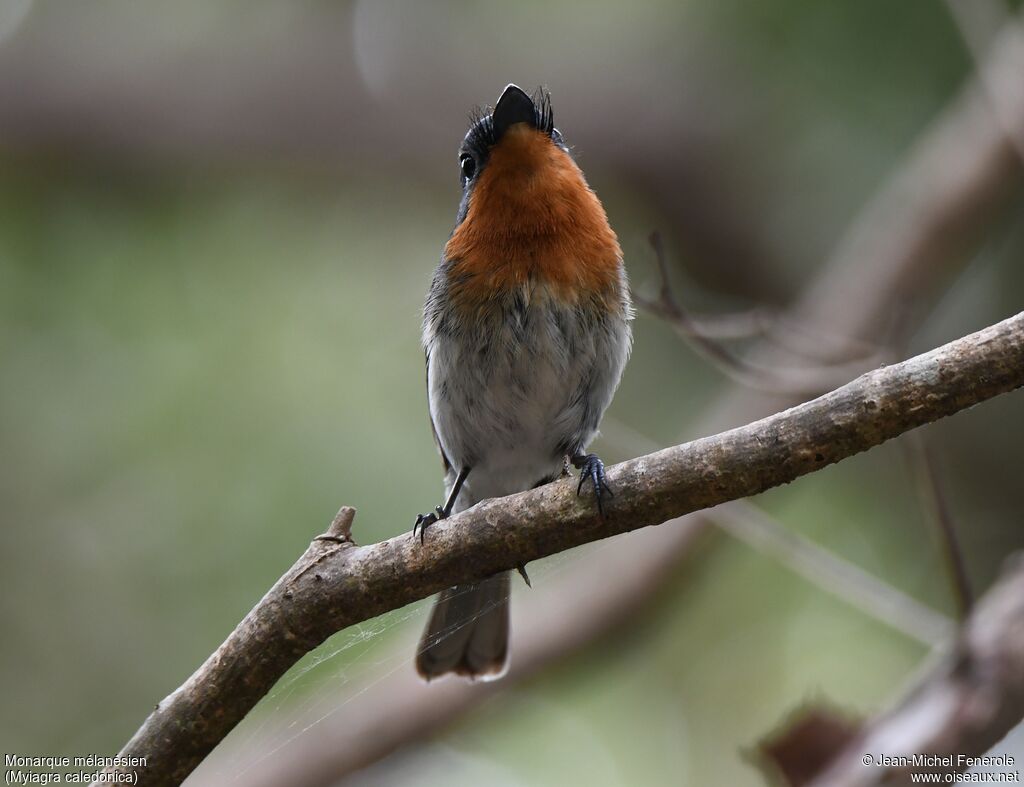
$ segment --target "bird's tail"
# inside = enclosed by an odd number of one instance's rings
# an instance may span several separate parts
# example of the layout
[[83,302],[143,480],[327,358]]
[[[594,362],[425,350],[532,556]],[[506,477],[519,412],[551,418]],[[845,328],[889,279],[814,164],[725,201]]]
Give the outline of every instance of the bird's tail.
[[420,643],[416,661],[416,670],[427,681],[450,672],[475,679],[494,680],[506,671],[508,656],[510,576],[506,571],[476,583],[456,586],[442,592],[435,603],[426,629]]

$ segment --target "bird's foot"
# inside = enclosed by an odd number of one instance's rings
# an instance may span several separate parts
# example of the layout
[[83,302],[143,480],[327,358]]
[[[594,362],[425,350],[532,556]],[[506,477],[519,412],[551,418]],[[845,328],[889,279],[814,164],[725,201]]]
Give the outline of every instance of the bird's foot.
[[576,495],[581,495],[585,483],[589,480],[592,484],[595,498],[599,513],[603,518],[604,514],[602,498],[606,495],[614,498],[614,493],[606,478],[604,464],[596,454],[587,454],[572,458],[572,463],[580,472],[580,476]]
[[420,535],[421,545],[424,541],[426,528],[440,520],[447,518],[448,514],[441,505],[435,507],[434,511],[428,514],[418,514],[414,523],[412,534],[415,538],[418,529]]

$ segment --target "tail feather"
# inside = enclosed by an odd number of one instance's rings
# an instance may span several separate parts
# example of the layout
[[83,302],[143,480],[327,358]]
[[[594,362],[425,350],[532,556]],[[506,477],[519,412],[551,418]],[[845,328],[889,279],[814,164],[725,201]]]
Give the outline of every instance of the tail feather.
[[451,672],[471,678],[492,679],[500,677],[506,669],[508,656],[510,576],[505,572],[473,584],[459,585],[442,592],[435,603],[426,629],[420,643],[416,663],[417,670],[422,677],[429,680]]

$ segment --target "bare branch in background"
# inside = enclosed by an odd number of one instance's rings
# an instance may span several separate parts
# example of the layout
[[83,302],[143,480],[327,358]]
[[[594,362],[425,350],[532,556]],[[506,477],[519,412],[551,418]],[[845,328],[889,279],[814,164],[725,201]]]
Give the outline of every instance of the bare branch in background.
[[[650,299],[633,291],[633,298],[639,307],[667,321],[685,343],[735,382],[758,390],[797,396],[811,396],[832,388],[870,363],[866,357],[856,358],[854,363],[833,363],[823,366],[759,366],[755,361],[745,360],[719,343],[719,338],[741,336],[743,330],[757,329],[757,333],[783,348],[793,350],[793,343],[786,338],[802,333],[792,325],[777,331],[764,310],[754,310],[736,315],[721,315],[714,319],[692,315],[680,305],[672,290],[661,234],[655,231],[648,239],[655,254],[660,280],[658,299]],[[877,347],[873,352],[878,356]]]
[[737,501],[717,508],[708,515],[726,532],[768,556],[837,598],[856,607],[876,619],[930,647],[935,647],[948,640],[954,629],[952,622],[948,618],[865,571],[859,567],[803,537],[788,530],[756,506],[744,501]]
[[[1015,147],[1020,161],[1024,163],[1024,114],[1021,110],[1024,96],[1024,23],[1013,16],[1005,0],[946,0],[946,4],[962,36],[977,69],[980,80],[997,121]],[[1016,50],[1007,48],[1002,58],[986,58],[995,33],[1018,39]]]
[[120,754],[147,759],[141,785],[178,785],[299,658],[339,630],[400,607],[451,586],[474,581],[568,549],[763,491],[838,462],[905,432],[1024,385],[1024,317],[1023,313],[903,363],[875,370],[818,399],[739,428],[622,463],[609,469],[609,480],[618,493],[605,517],[598,515],[590,499],[579,500],[571,480],[555,482],[528,492],[483,502],[430,528],[426,547],[410,534],[366,547],[345,542],[323,560],[323,541],[315,541],[296,565],[280,579],[223,644],[184,685],[160,703]]
[[679,320],[681,316],[685,317],[681,328],[686,330],[688,335],[697,335],[714,340],[750,338],[763,335],[774,318],[772,311],[766,307],[757,307],[741,312],[722,314],[684,314],[672,291],[662,237],[659,231],[649,234],[648,241],[655,254],[655,259],[659,274],[659,289],[657,299],[650,299],[633,289],[632,296],[637,305],[654,315],[670,321]]
[[[926,298],[961,263],[1014,194],[1020,192],[1021,166],[1011,136],[993,119],[981,82],[975,78],[935,121],[931,129],[919,139],[904,162],[895,169],[883,190],[865,207],[839,243],[828,263],[828,272],[809,288],[790,316],[798,324],[830,328],[834,332],[874,341],[887,329],[898,304]],[[988,53],[986,63],[1022,62],[1024,47],[1014,29],[998,35]],[[1024,93],[1007,94],[1014,100],[1013,113],[1024,118]]]
[[[812,783],[818,787],[866,787],[912,784],[911,772],[946,774],[963,772],[967,767],[959,756],[977,757],[988,751],[1024,718],[1024,556],[1011,557],[1001,579],[985,594],[966,621],[952,651],[891,709],[867,723],[827,770]],[[916,753],[950,757],[950,764],[927,767],[901,767],[880,764],[879,756],[912,758]]]
[[955,524],[939,479],[934,456],[922,435],[914,434],[907,437],[903,444],[909,465],[915,480],[926,518],[933,524],[936,539],[948,574],[955,603],[960,618],[966,617],[973,603],[974,596],[967,570],[965,558],[957,536]]

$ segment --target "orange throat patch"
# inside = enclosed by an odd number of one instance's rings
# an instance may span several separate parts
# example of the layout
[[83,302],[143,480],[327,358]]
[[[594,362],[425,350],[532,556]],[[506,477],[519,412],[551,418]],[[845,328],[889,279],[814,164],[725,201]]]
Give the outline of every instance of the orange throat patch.
[[547,285],[555,295],[570,303],[593,295],[614,296],[619,283],[621,250],[601,204],[571,157],[542,132],[519,123],[508,130],[496,144],[470,198],[468,212],[447,243],[445,251],[454,280],[460,281],[458,296],[477,304],[498,292],[533,282]]

